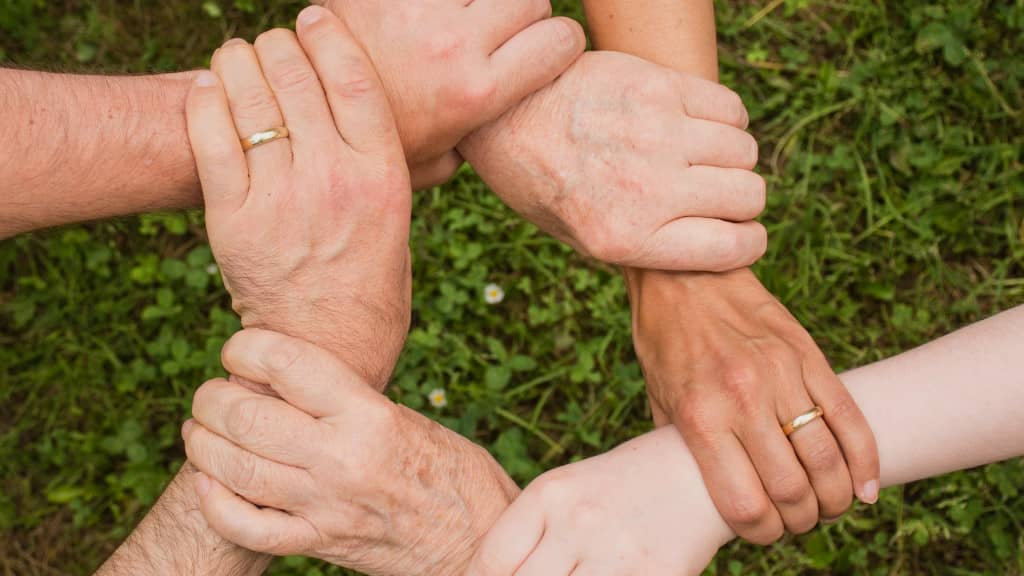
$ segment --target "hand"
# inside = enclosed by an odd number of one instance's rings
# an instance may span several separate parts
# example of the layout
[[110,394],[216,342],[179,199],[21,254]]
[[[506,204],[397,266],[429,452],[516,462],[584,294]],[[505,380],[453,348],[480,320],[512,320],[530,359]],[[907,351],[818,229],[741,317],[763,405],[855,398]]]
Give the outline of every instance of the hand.
[[553,470],[535,480],[507,510],[484,539],[465,576],[543,576],[648,574],[652,575],[699,575],[720,547],[734,537],[714,507],[695,463],[677,432],[669,426],[630,441],[605,454]]
[[480,175],[508,205],[544,230],[585,254],[615,264],[666,270],[730,270],[755,262],[766,249],[766,232],[760,224],[750,221],[764,209],[765,187],[763,179],[751,171],[757,160],[757,142],[745,131],[748,116],[738,96],[720,85],[678,73],[630,56],[609,52],[587,52],[553,84],[536,93],[495,122],[470,135],[458,148]]
[[344,364],[328,352],[304,341],[267,331],[246,330],[235,335],[222,349],[225,369],[248,380],[269,385],[282,399],[256,393],[223,379],[207,382],[197,391],[193,403],[194,422],[187,422],[183,429],[188,457],[206,476],[196,482],[202,512],[212,528],[228,540],[252,550],[279,555],[296,554],[308,555],[376,576],[461,575],[482,536],[519,491],[485,450],[410,409],[395,404],[372,390]]
[[[411,279],[408,234],[411,206],[409,178],[399,138],[383,90],[371,64],[342,22],[325,10],[313,7],[300,18],[297,37],[285,29],[263,33],[252,46],[241,40],[231,40],[214,54],[211,73],[200,74],[187,100],[188,128],[204,192],[209,239],[234,305],[245,327],[264,327],[310,339],[346,360],[377,388],[383,389],[402,347],[410,320]],[[292,136],[268,143],[243,153],[238,138],[283,125],[289,128]]]
[[[862,502],[875,503],[879,491],[879,457],[873,433],[859,408],[806,331],[747,269],[725,274],[675,274],[636,272],[626,275],[633,309],[635,346],[645,374],[657,424],[674,422],[697,460],[715,503],[730,526],[742,537],[763,545],[780,538],[784,527],[795,534],[809,531],[820,519],[838,518],[850,505],[854,489]],[[817,405],[823,408],[825,415],[786,437],[781,426]]]
[[314,4],[327,6],[346,22],[371,57],[389,96],[409,162],[416,180],[444,181],[462,162],[454,147],[468,133],[500,116],[528,95],[552,82],[582,53],[587,43],[580,25],[568,18],[551,18],[550,0],[314,0]]

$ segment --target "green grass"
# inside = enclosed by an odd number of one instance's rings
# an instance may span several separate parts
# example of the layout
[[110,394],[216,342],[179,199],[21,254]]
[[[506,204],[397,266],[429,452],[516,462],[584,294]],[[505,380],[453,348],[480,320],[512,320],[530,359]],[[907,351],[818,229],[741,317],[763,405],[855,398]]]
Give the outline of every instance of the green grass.
[[[1024,93],[1024,1],[876,1],[796,2],[718,2],[723,80],[740,91],[749,106],[770,186],[771,252],[757,268],[761,277],[809,328],[838,368],[848,368],[892,354],[1024,301]],[[0,574],[86,574],[96,567],[146,510],[183,458],[178,432],[196,385],[219,371],[218,347],[237,326],[219,280],[205,272],[210,260],[199,214],[140,217],[25,236],[0,243]],[[392,395],[490,447],[520,482],[554,466],[600,452],[649,427],[640,372],[631,350],[626,294],[614,270],[589,264],[515,217],[467,169],[452,184],[417,196],[413,240],[416,288],[414,325]],[[886,491],[877,507],[860,507],[837,525],[763,549],[737,542],[718,555],[711,574],[748,574],[1024,574],[1024,465],[1016,461]],[[289,23],[303,2],[279,0],[187,2],[5,0],[0,7],[0,64],[80,71],[141,72],[202,66],[214,47],[233,34],[253,37],[260,29]],[[341,573],[306,559],[277,562],[273,574]],[[504,285],[508,298],[498,307],[484,304],[481,290],[489,281]],[[425,404],[425,393],[436,386],[448,389],[449,406],[438,411]],[[557,11],[580,16],[574,2],[558,1]]]

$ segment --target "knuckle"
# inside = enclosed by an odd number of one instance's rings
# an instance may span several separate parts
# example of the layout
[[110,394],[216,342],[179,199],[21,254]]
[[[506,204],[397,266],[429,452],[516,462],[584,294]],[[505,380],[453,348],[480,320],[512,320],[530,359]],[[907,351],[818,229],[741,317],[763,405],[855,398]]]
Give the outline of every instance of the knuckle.
[[429,58],[440,61],[450,61],[460,57],[465,49],[467,40],[465,36],[455,32],[446,32],[434,35],[427,44],[426,51]]
[[377,81],[365,62],[361,61],[348,66],[348,73],[330,82],[327,88],[334,94],[345,99],[354,99],[363,97],[375,91],[377,85]]
[[672,73],[666,73],[662,74],[643,74],[633,79],[626,84],[633,94],[638,98],[648,102],[659,103],[672,99],[676,91],[676,85],[674,81],[674,77]]
[[270,79],[276,90],[283,92],[304,93],[318,87],[318,80],[312,68],[297,59],[291,59],[277,64],[269,75]]
[[749,496],[741,496],[733,498],[725,508],[725,513],[729,520],[733,523],[745,526],[753,526],[762,524],[769,520],[773,510],[772,506],[768,500],[764,498]]
[[359,411],[362,416],[367,429],[375,431],[371,437],[382,438],[390,438],[392,433],[400,428],[400,421],[399,408],[389,400],[381,398],[376,401],[366,403]]
[[229,469],[227,476],[232,487],[241,494],[250,496],[262,493],[262,485],[263,479],[260,473],[256,459],[253,455],[247,452],[242,452],[240,456]]
[[258,429],[259,425],[260,414],[259,405],[251,399],[247,399],[233,403],[227,410],[225,426],[228,434],[233,438],[237,439],[248,438]]
[[746,258],[745,247],[740,231],[734,227],[728,233],[719,235],[711,245],[708,256],[712,258],[716,264],[718,271],[725,271],[734,269],[745,263]]
[[237,114],[245,118],[258,119],[263,120],[269,117],[275,117],[278,113],[277,106],[272,94],[264,88],[248,89],[235,96],[237,107]]
[[757,400],[759,383],[762,378],[758,369],[754,364],[745,362],[731,364],[725,368],[721,376],[723,389],[735,406],[745,414],[750,415],[756,412],[759,407]]
[[820,514],[825,518],[837,518],[845,513],[849,509],[853,502],[853,496],[851,491],[847,490],[827,498],[823,498],[820,504]]
[[835,442],[828,438],[823,438],[811,442],[807,448],[805,453],[806,465],[808,469],[816,471],[824,471],[831,470],[839,466],[844,461]]
[[277,530],[266,529],[261,530],[254,545],[261,552],[274,555],[284,555],[292,552],[288,544],[285,534]]
[[712,415],[709,405],[704,401],[695,398],[683,403],[678,410],[679,421],[688,442],[698,442],[706,448],[711,442],[717,428],[715,420]]
[[563,505],[567,502],[574,500],[575,494],[572,484],[572,477],[564,472],[558,470],[554,470],[546,473],[536,479],[531,485],[532,490],[537,493],[541,501],[553,505],[558,504]]
[[840,400],[830,405],[825,415],[831,424],[840,425],[856,425],[862,423],[863,419],[859,408],[850,396],[844,395]]
[[288,372],[294,366],[301,360],[303,353],[302,347],[296,342],[290,339],[281,339],[266,349],[264,359],[265,366],[272,376]]
[[498,84],[494,79],[487,77],[482,77],[467,81],[461,84],[458,90],[452,100],[453,105],[462,110],[479,110],[487,106],[496,95],[498,88]]
[[783,476],[775,481],[770,483],[768,489],[772,500],[781,504],[794,505],[801,503],[813,493],[810,485],[803,473],[791,473]]

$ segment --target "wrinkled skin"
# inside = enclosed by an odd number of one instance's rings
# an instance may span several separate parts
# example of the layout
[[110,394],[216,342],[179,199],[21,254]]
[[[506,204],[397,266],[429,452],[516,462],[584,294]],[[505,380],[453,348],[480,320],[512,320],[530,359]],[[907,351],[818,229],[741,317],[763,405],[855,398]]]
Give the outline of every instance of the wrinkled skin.
[[[321,16],[314,22],[299,21],[298,36],[284,29],[261,34],[253,47],[240,40],[230,41],[213,56],[212,69],[220,78],[220,86],[194,89],[189,100],[189,129],[204,190],[208,237],[234,305],[245,327],[266,327],[312,340],[350,362],[378,390],[385,385],[404,342],[410,319],[411,277],[408,238],[411,204],[409,177],[397,131],[388,110],[388,104],[373,69],[342,23],[320,7],[307,9]],[[244,154],[232,133],[249,134],[286,123],[292,136],[257,147]],[[318,71],[325,86],[344,86],[342,90],[321,90]]]
[[752,220],[764,209],[765,181],[751,170],[757,162],[757,143],[744,129],[748,116],[737,94],[717,84],[684,75],[627,55],[608,52],[588,52],[564,74],[495,122],[472,134],[458,148],[480,175],[508,205],[549,233],[587,255],[614,264],[669,270],[730,270],[753,263],[763,254],[767,242],[764,228]]
[[[801,534],[815,527],[820,519],[835,519],[850,507],[854,493],[870,504],[878,497],[879,457],[873,432],[859,408],[807,331],[748,269],[724,274],[670,275],[653,271],[627,275],[633,314],[635,347],[646,377],[656,424],[673,423],[679,429],[700,466],[710,492],[724,518],[738,535],[760,545],[779,539],[785,530]],[[825,415],[786,438],[781,426],[817,405]]]
[[411,168],[417,182],[439,183],[447,179],[462,162],[454,148],[466,135],[509,110],[529,94],[549,84],[582,53],[586,42],[580,25],[568,18],[551,18],[550,0],[473,0],[315,0],[345,20],[374,63],[388,95]]
[[197,482],[201,510],[212,528],[228,540],[255,551],[278,555],[303,554],[377,576],[437,576],[461,574],[484,534],[519,491],[487,451],[412,410],[395,404],[371,389],[343,363],[328,352],[309,343],[272,332],[249,330],[238,333],[224,347],[223,362],[231,373],[271,387],[282,399],[263,395],[223,378],[205,383],[196,393],[193,404],[194,419],[182,428],[189,460],[207,475]]

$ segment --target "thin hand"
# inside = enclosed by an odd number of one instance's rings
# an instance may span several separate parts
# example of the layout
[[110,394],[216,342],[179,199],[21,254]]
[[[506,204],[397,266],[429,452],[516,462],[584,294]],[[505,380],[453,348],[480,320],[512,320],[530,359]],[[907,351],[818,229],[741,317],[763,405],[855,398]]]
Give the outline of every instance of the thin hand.
[[[264,327],[310,339],[344,358],[378,389],[384,387],[402,347],[410,319],[411,282],[408,237],[411,202],[409,178],[400,141],[383,90],[371,64],[341,21],[322,8],[309,8],[299,17],[298,36],[285,29],[262,34],[252,46],[241,40],[228,41],[212,58],[213,76],[206,72],[190,93],[187,107],[189,131],[204,191],[210,243],[235,306],[245,327]],[[238,138],[280,126],[288,126],[291,137],[270,142],[243,153]]]
[[687,76],[627,55],[593,51],[582,56],[564,75],[493,123],[472,134],[458,147],[480,175],[508,205],[549,233],[587,255],[614,264],[666,270],[730,270],[750,264],[762,256],[766,246],[766,230],[753,220],[765,207],[764,179],[751,171],[757,160],[757,143],[745,130],[748,115],[737,94],[717,84]]
[[445,181],[462,161],[453,149],[468,133],[500,116],[530,94],[552,82],[584,51],[586,40],[579,24],[567,18],[551,18],[550,0],[314,0],[314,4],[327,6],[347,23],[373,61],[388,94],[416,183]]
[[707,566],[717,549],[734,537],[712,503],[695,463],[675,429],[665,428],[624,443],[608,453],[550,471],[533,482],[501,517],[483,541],[465,576],[663,575],[696,576]]
[[[735,532],[754,543],[767,544],[781,537],[784,528],[797,534],[810,530],[820,520],[838,517],[850,506],[854,491],[863,502],[874,503],[878,495],[879,459],[874,436],[864,416],[811,337],[788,311],[763,287],[748,269],[722,275],[702,274],[676,275],[653,272],[639,272],[628,277],[634,320],[634,341],[647,381],[657,424],[675,423],[697,460],[716,505]],[[786,438],[781,426],[817,405],[823,407],[824,415]]]
[[484,534],[519,491],[485,450],[419,414],[395,404],[369,388],[357,375],[327,351],[295,338],[259,330],[246,330],[235,335],[223,348],[224,366],[233,374],[270,386],[282,399],[259,394],[224,379],[207,382],[196,393],[193,404],[194,419],[182,429],[189,459],[209,477],[197,481],[201,510],[211,526],[226,539],[261,553],[308,555],[376,576],[440,576],[461,574]]

